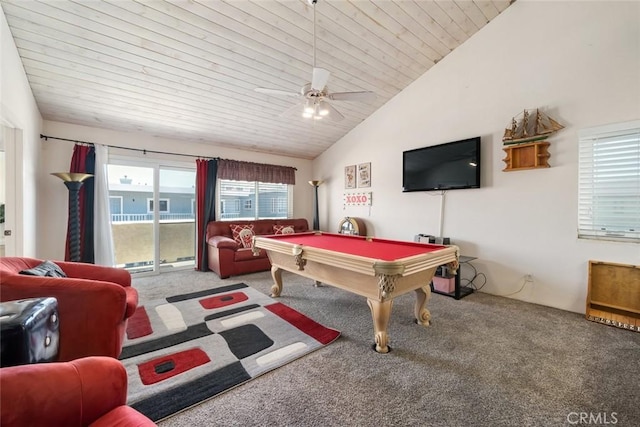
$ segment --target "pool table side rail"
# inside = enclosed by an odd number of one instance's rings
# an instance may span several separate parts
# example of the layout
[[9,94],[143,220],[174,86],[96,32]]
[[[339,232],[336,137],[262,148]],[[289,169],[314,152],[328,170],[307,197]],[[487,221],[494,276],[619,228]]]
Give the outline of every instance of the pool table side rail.
[[[335,233],[320,231],[311,231],[289,234],[266,235],[262,236],[255,236],[258,237],[265,237],[277,239],[281,239],[285,242],[289,238],[294,237],[292,238],[307,236],[333,236],[338,237],[341,239],[347,239],[360,240],[377,243],[383,243],[396,244],[400,243],[406,246],[410,246],[423,248],[426,247],[434,249],[439,249],[444,247],[443,245],[411,241],[401,241],[370,236],[350,235]],[[292,244],[296,243],[286,242]]]

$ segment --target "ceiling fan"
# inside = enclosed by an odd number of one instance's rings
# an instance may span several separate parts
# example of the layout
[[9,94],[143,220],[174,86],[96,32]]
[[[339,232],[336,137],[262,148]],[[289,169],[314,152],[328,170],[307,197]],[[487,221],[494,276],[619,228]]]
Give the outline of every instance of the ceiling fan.
[[306,0],[313,8],[313,70],[311,82],[306,84],[297,92],[286,91],[277,89],[261,88],[254,88],[256,92],[272,95],[294,97],[301,98],[301,102],[294,105],[279,115],[285,116],[297,111],[302,111],[302,116],[306,118],[321,119],[325,117],[335,121],[341,121],[345,117],[327,101],[349,101],[372,102],[376,96],[374,92],[366,91],[337,92],[333,93],[329,92],[327,85],[330,76],[330,72],[323,68],[316,67],[316,15],[315,6],[318,0]]

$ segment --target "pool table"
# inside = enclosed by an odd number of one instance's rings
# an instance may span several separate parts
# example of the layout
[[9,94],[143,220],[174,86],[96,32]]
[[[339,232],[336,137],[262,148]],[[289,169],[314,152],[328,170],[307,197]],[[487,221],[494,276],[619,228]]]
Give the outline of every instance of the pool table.
[[394,298],[412,291],[416,292],[415,315],[418,325],[429,326],[430,314],[426,307],[431,295],[430,283],[437,267],[446,264],[455,271],[458,266],[458,247],[448,246],[328,233],[314,232],[253,237],[253,251],[265,250],[272,264],[271,270],[274,281],[271,291],[274,298],[280,296],[282,291],[282,269],[287,271],[358,294],[367,298],[373,319],[375,350],[380,353],[389,353],[388,323]]

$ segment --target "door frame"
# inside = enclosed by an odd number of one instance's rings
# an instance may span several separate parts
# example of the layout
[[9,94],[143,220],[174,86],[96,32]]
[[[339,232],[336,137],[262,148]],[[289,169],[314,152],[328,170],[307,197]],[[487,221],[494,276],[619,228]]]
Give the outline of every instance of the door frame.
[[[5,159],[5,175],[3,179],[5,182],[5,220],[3,232],[8,231],[12,234],[4,237],[5,256],[21,256],[24,251],[24,242],[17,236],[22,236],[23,222],[22,215],[18,215],[19,209],[23,202],[21,195],[23,190],[23,180],[20,179],[22,172],[22,140],[23,134],[22,130],[13,126],[13,124],[3,117],[0,121],[2,145],[4,145]],[[11,183],[15,185],[8,185]]]

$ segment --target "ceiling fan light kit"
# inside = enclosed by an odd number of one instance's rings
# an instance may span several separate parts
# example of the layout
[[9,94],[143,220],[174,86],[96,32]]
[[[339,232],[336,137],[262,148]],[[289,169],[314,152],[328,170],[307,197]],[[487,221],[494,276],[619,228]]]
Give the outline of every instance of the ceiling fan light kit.
[[318,106],[318,114],[321,116],[325,116],[329,114],[328,104],[324,101],[320,101],[319,105]]
[[321,119],[326,116],[329,115],[330,111],[327,103],[323,100],[319,100],[307,99],[302,113],[302,116],[306,118],[312,118],[317,120]]
[[263,93],[269,95],[304,98],[300,103],[285,111],[282,115],[288,114],[292,111],[298,111],[302,110],[302,117],[317,120],[327,117],[334,121],[340,121],[345,118],[337,109],[330,104],[327,100],[336,101],[348,101],[371,102],[375,101],[375,93],[368,91],[329,93],[327,85],[330,76],[330,72],[323,68],[316,67],[316,15],[315,6],[318,0],[306,0],[313,8],[313,69],[311,82],[304,85],[299,92],[293,92],[276,89],[262,88],[255,88],[256,92]]

